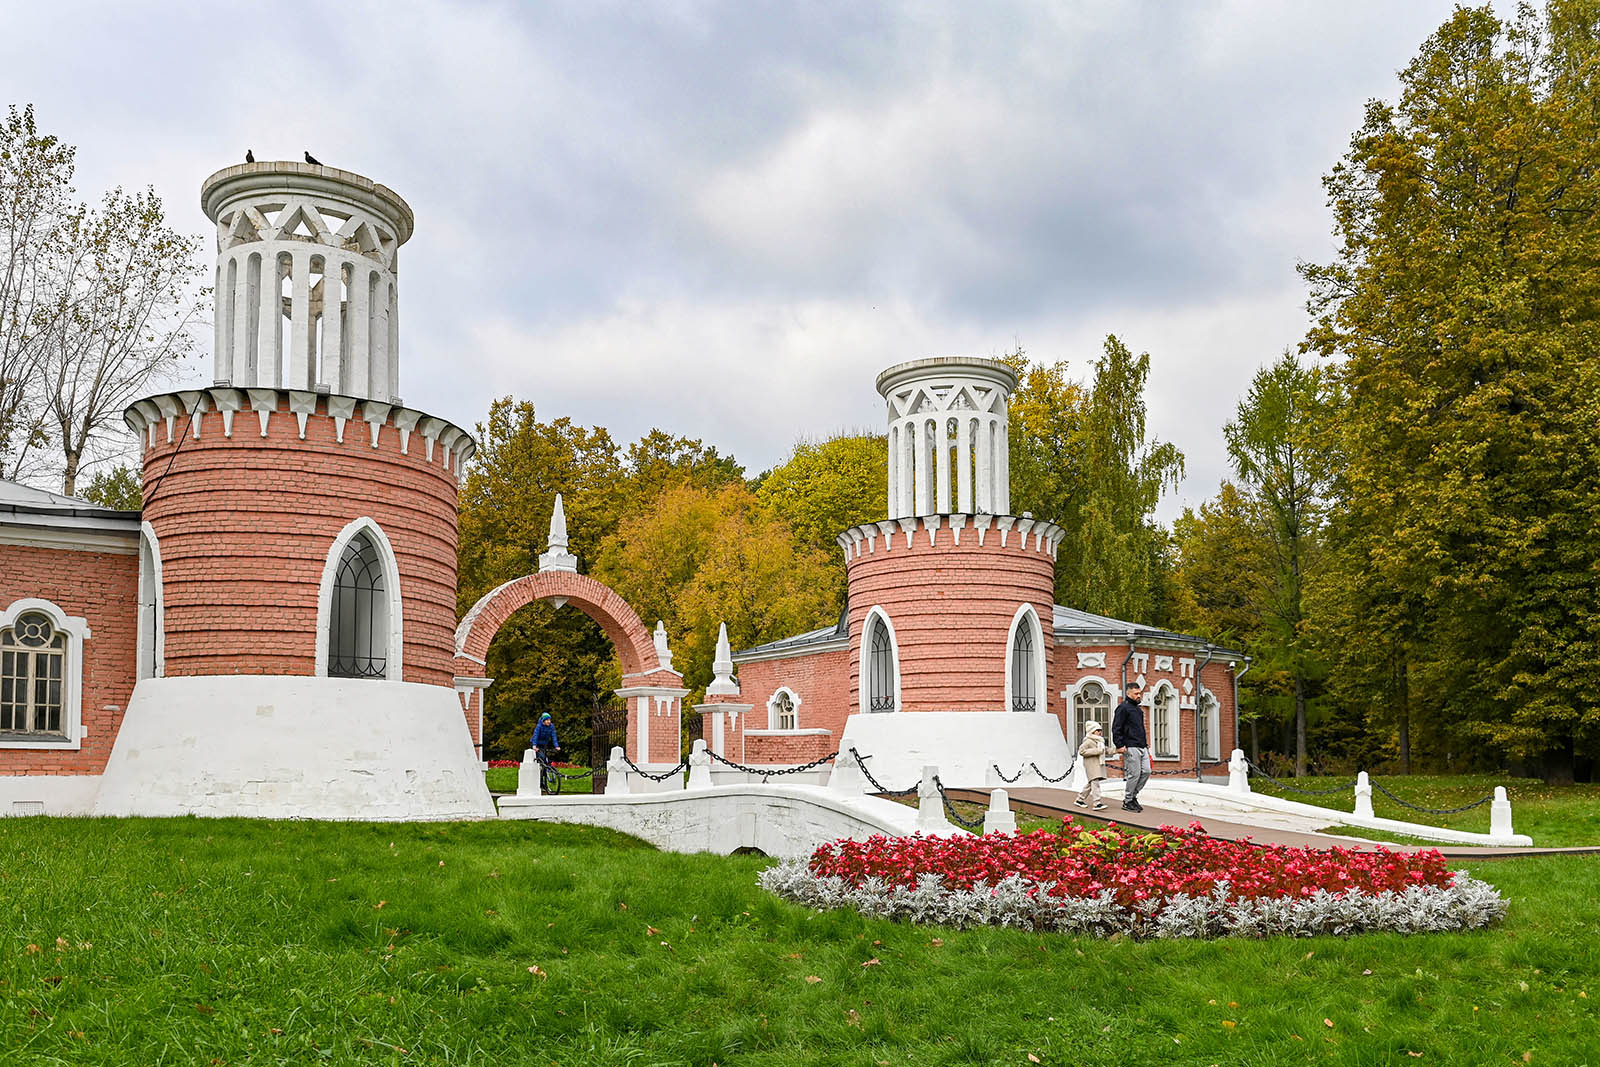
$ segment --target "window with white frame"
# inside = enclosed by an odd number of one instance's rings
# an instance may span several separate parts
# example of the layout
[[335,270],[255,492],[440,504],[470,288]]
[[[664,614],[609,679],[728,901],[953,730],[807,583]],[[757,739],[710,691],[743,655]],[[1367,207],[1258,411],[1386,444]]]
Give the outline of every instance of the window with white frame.
[[346,544],[335,573],[329,635],[328,675],[333,677],[386,678],[389,640],[389,597],[385,582],[383,560],[371,536],[362,530]]
[[1098,722],[1109,739],[1111,703],[1109,691],[1099,681],[1085,681],[1073,696],[1073,719],[1076,742],[1080,744],[1086,735],[1086,725],[1090,722]]
[[871,712],[893,712],[897,709],[895,674],[895,660],[892,640],[887,623],[881,615],[874,614],[869,618],[867,646],[868,650],[866,680],[866,711]]
[[1197,704],[1196,715],[1196,729],[1199,745],[1200,760],[1208,762],[1219,760],[1220,738],[1220,721],[1218,700],[1210,691],[1203,691]]
[[1014,619],[1010,645],[1008,651],[1007,703],[1011,711],[1025,712],[1040,710],[1040,693],[1044,686],[1038,620],[1030,605],[1023,605]]
[[798,699],[792,691],[785,687],[776,692],[769,703],[769,720],[771,728],[781,730],[798,730]]
[[25,611],[0,633],[0,735],[57,735],[67,740],[66,693],[65,685],[68,636],[42,611]]
[[1153,723],[1152,754],[1158,757],[1177,758],[1176,699],[1174,691],[1168,686],[1163,685],[1158,688],[1152,698],[1152,717]]

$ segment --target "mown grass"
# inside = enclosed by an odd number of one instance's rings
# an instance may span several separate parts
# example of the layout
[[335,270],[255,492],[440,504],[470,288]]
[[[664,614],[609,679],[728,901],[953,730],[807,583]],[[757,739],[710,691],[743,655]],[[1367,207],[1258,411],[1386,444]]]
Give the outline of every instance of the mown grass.
[[[1531,836],[1536,846],[1567,846],[1600,845],[1600,784],[1552,786],[1537,780],[1488,775],[1415,775],[1377,778],[1389,790],[1406,801],[1427,808],[1446,809],[1468,804],[1492,792],[1495,786],[1505,786],[1512,805],[1514,831]],[[1373,808],[1376,816],[1484,833],[1490,829],[1490,805],[1486,804],[1468,812],[1441,816],[1415,812],[1373,790]],[[1353,790],[1322,797],[1305,796],[1279,787],[1259,775],[1250,781],[1253,791],[1346,812],[1354,810]],[[1325,789],[1350,779],[1337,777],[1307,777],[1290,783],[1308,789]],[[1376,832],[1345,828],[1339,830],[1377,840]]]
[[[520,777],[520,767],[490,767],[485,770],[486,784],[491,793],[513,793],[517,790]],[[586,776],[575,778],[565,778],[562,784],[562,793],[592,793],[592,778]],[[571,775],[580,773],[578,768],[564,767],[560,769],[563,774]]]
[[667,855],[610,831],[524,822],[403,825],[181,820],[0,820],[0,1059],[7,1064],[860,1064],[1078,1064],[1523,1063],[1600,1063],[1594,1036],[1600,856],[1486,862],[1473,871],[1497,884],[1513,903],[1505,925],[1492,931],[1427,937],[1149,943],[895,925],[843,912],[820,914],[765,896],[754,884],[766,858]]

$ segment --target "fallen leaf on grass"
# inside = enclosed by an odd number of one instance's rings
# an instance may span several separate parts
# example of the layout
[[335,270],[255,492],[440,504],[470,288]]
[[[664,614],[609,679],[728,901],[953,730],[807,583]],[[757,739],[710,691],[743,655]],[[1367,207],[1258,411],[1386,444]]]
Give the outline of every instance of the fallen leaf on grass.
[[1314,950],[1307,952],[1303,958],[1305,960],[1310,960],[1314,955]]
[[809,984],[816,984],[821,982],[822,980],[818,975],[809,975],[804,977],[804,981]]
[[1027,1054],[1028,1061],[1032,1063],[1040,1063],[1043,1061],[1035,1054],[1031,1052]]
[[657,935],[661,932],[657,928],[647,925],[647,936],[653,936]]
[[845,1012],[847,1025],[853,1026],[859,1028],[861,1027],[861,1021],[859,1013],[853,1009],[849,1009]]
[[1221,1024],[1223,1028],[1231,1030],[1234,1029],[1237,1025],[1236,1021],[1232,1020],[1222,1020]]
[[43,977],[41,980],[45,983],[54,987],[59,985],[64,980],[64,976],[57,975]]
[[214,1013],[214,1009],[211,1007],[202,1003],[196,1003],[194,1006],[196,1011],[205,1014]]
[[381,900],[376,903],[372,906],[375,910],[385,908],[388,902],[385,900]]
[[527,968],[529,973],[541,979],[547,979],[549,974],[535,964]]
[[941,947],[945,944],[941,938],[933,938],[930,942],[930,947]]
[[25,952],[28,954],[39,954],[42,950],[39,945],[30,943],[26,947]]
[[1329,1018],[1324,1018],[1323,1022],[1326,1027],[1331,1028],[1335,1027],[1333,1021]]
[[1369,969],[1365,969],[1361,972],[1363,976],[1370,976],[1373,972]]
[[878,958],[874,957],[860,964],[863,968],[881,964],[881,962]]

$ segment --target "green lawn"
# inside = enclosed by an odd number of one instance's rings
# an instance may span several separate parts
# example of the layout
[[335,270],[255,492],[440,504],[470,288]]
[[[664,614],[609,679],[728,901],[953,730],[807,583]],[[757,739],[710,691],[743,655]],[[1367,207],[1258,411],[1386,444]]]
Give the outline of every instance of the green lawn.
[[[485,771],[487,788],[493,793],[513,793],[517,790],[520,774],[520,767],[490,767]],[[566,778],[562,784],[562,793],[592,793],[592,779],[586,776],[578,778]],[[581,769],[564,767],[558,769],[565,775],[579,774]]]
[[[1428,808],[1447,809],[1470,803],[1491,792],[1496,785],[1505,786],[1512,805],[1514,831],[1532,836],[1535,846],[1567,846],[1600,845],[1600,784],[1549,786],[1538,780],[1486,775],[1414,776],[1386,776],[1376,780],[1405,801]],[[1488,803],[1468,812],[1443,817],[1411,811],[1375,790],[1372,798],[1376,816],[1486,833],[1491,825]],[[1305,796],[1276,786],[1259,775],[1251,780],[1252,791],[1349,812],[1353,811],[1353,791],[1322,797]],[[1308,789],[1325,789],[1350,779],[1335,777],[1308,777],[1290,782]],[[1378,834],[1345,827],[1338,832],[1366,836]]]
[[764,857],[670,856],[608,831],[525,822],[397,825],[195,820],[28,819],[0,820],[0,1057],[6,1064],[411,1063],[489,1064],[1031,1064],[1155,1063],[1324,1064],[1422,1063],[1599,1063],[1592,998],[1599,996],[1600,857],[1535,858],[1473,866],[1513,901],[1507,923],[1493,931],[1432,937],[1149,943],[891,925],[845,913],[819,914],[766,897],[753,884]]

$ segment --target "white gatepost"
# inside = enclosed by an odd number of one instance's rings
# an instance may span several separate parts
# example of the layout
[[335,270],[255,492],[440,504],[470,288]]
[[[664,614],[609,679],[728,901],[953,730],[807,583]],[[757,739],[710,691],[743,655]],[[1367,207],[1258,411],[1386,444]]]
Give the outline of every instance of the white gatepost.
[[1355,797],[1354,816],[1358,818],[1371,819],[1375,818],[1372,802],[1372,788],[1368,771],[1359,771],[1357,777],[1354,792]]
[[863,795],[867,793],[867,784],[857,761],[857,757],[848,751],[837,754],[827,785],[830,789],[854,795]]
[[614,745],[607,762],[607,780],[605,795],[626,795],[630,793],[628,777],[629,773],[623,747]]
[[542,795],[541,775],[536,750],[528,749],[524,751],[519,771],[517,797],[537,797]]
[[983,831],[985,835],[993,833],[1013,834],[1017,831],[1015,815],[1010,809],[1008,792],[1002,788],[996,788],[991,791],[989,807],[984,818]]
[[1228,787],[1231,791],[1247,794],[1251,792],[1248,773],[1248,763],[1242,750],[1237,748],[1232,750],[1228,765],[1229,777]]
[[711,775],[711,759],[705,739],[701,738],[695,740],[688,760],[689,770],[687,790],[710,789],[714,786]]
[[938,773],[938,766],[923,766],[922,776],[917,788],[919,801],[916,828],[918,832],[931,835],[946,836],[954,833],[955,828],[946,818],[938,784],[934,781]]
[[1491,836],[1498,838],[1510,838],[1514,836],[1511,807],[1505,787],[1497,785],[1494,789],[1494,798],[1491,804]]

